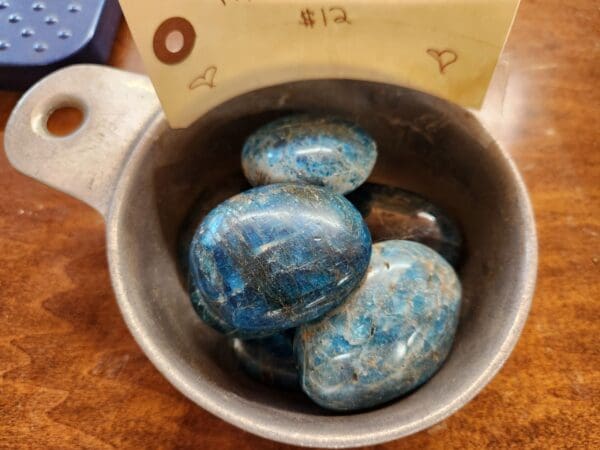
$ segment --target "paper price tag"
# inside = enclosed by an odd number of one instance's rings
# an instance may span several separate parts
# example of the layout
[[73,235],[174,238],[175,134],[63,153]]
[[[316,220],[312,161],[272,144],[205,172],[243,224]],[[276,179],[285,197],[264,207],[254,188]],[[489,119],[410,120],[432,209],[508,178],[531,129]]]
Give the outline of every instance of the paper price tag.
[[467,107],[480,107],[516,13],[519,0],[181,0],[121,0],[121,5],[133,35],[171,126],[178,128],[185,127],[214,107],[238,95],[263,87],[297,80],[334,78],[362,79],[408,86],[443,97]]

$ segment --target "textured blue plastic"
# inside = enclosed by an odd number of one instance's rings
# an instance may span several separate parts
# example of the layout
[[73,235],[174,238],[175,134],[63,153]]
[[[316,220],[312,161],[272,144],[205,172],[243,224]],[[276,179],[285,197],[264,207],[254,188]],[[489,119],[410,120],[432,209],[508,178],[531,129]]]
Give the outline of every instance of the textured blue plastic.
[[120,21],[121,13],[117,0],[0,0],[0,89],[24,89],[45,75],[63,66],[76,63],[103,63],[107,61]]

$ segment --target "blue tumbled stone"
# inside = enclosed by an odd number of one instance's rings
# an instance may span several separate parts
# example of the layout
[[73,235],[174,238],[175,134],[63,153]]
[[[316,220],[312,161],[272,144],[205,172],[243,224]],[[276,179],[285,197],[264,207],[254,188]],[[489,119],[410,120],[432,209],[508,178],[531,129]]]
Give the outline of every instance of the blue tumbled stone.
[[440,254],[456,268],[459,264],[461,255],[462,239],[461,233],[458,227],[448,216],[444,211],[419,195],[399,188],[371,183],[366,183],[346,197],[360,210],[369,228],[374,242],[390,240],[407,240],[419,242],[433,249]]
[[369,232],[359,212],[343,197],[326,188],[308,185],[275,184],[251,189],[235,196],[219,205],[205,217],[193,238],[189,261],[194,307],[199,314],[217,329],[234,337],[249,338],[264,337],[315,319],[341,303],[360,282],[367,268],[371,252],[371,240]]
[[214,329],[222,333],[229,333],[230,328],[212,309],[206,308],[204,297],[192,279],[191,274],[188,274],[188,278],[187,282],[188,286],[188,291],[192,305],[197,314],[200,316],[205,323]]
[[293,344],[295,329],[290,329],[265,338],[245,340],[234,338],[231,343],[235,354],[245,372],[258,381],[278,387],[290,390],[299,390],[299,382],[297,365],[293,350]]
[[366,132],[354,124],[335,117],[302,114],[282,118],[263,126],[246,140],[242,153],[242,164],[245,175],[252,185],[259,185],[284,182],[310,184],[326,186],[339,193],[345,193],[355,189],[367,179],[373,168],[377,157],[376,143]]
[[177,260],[179,267],[184,279],[188,279],[189,250],[194,235],[201,222],[211,210],[227,199],[241,192],[250,188],[246,181],[237,177],[221,178],[218,185],[204,187],[197,195],[195,200],[183,222],[179,231],[177,241]]
[[371,262],[366,276],[358,289],[341,305],[316,322],[302,326],[297,333],[295,344],[299,364],[302,389],[317,403],[326,408],[341,411],[349,411],[373,407],[403,395],[427,381],[442,364],[449,352],[458,322],[461,294],[460,282],[451,266],[438,254],[426,246],[411,241],[387,241],[374,244]]

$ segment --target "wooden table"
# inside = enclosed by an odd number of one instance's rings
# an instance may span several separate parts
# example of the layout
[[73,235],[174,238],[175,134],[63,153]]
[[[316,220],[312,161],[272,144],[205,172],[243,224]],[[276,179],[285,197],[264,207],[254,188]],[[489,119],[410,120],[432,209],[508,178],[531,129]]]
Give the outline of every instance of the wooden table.
[[[377,447],[381,449],[450,448],[600,448],[600,8],[595,0],[523,0],[505,55],[509,73],[497,97],[503,120],[495,121],[491,133],[512,153],[529,187],[536,212],[540,245],[539,281],[529,320],[518,346],[501,372],[482,393],[455,415],[425,432]],[[167,383],[141,352],[129,334],[118,311],[110,285],[105,254],[103,219],[87,206],[15,172],[0,151],[0,448],[134,448],[271,449],[289,447],[261,439],[236,429],[192,404]],[[121,28],[110,64],[130,70],[144,71],[126,26]],[[0,94],[0,129],[4,129],[8,115],[20,94],[4,92]]]

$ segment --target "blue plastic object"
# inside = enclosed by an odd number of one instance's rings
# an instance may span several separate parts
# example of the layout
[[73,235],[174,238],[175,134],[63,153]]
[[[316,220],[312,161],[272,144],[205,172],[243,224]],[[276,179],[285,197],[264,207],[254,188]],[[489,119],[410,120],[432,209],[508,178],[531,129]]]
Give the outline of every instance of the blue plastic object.
[[121,13],[117,0],[0,0],[0,89],[25,89],[39,79],[51,72],[66,65],[77,63],[103,63],[107,61],[120,21]]

